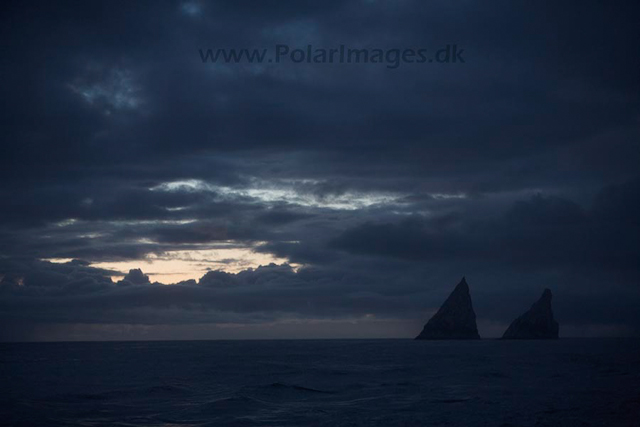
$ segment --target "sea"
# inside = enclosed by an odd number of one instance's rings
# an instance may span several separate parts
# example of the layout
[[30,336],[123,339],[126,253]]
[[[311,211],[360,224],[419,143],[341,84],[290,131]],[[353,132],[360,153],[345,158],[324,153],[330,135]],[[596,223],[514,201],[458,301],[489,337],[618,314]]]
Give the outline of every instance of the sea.
[[321,340],[14,343],[0,343],[0,425],[5,426],[452,426],[640,426],[640,339],[602,338],[537,341],[507,341]]

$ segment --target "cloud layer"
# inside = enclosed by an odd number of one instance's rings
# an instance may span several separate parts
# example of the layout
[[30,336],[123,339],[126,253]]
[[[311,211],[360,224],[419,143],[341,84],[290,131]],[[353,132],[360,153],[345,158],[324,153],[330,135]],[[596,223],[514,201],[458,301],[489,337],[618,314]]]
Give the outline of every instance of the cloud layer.
[[[554,290],[557,318],[572,334],[638,334],[640,182],[637,165],[640,155],[637,6],[633,1],[606,5],[591,1],[577,6],[468,2],[454,7],[449,3],[353,1],[251,3],[242,1],[93,4],[12,3],[2,11],[2,33],[7,45],[2,56],[3,134],[0,174],[0,303],[1,339],[52,339],[349,336],[413,336],[463,274],[468,277],[484,335],[496,335],[547,286]],[[465,64],[401,64],[396,70],[374,64],[202,64],[198,48],[273,48],[275,44],[432,49],[454,43],[465,48]],[[110,270],[124,262],[156,277],[151,259],[173,260],[222,248],[237,248],[215,259],[194,256],[194,280],[167,286],[147,281],[143,273]]]

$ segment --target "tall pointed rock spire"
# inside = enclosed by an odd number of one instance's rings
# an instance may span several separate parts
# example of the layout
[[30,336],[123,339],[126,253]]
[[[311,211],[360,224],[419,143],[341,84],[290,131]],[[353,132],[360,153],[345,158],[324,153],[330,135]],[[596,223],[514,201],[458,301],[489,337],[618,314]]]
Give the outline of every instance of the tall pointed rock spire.
[[540,299],[532,305],[528,311],[513,321],[502,337],[504,339],[556,339],[559,335],[559,324],[554,318],[551,305],[552,295],[550,289],[545,289]]
[[452,339],[480,339],[478,332],[476,322],[476,316],[473,308],[468,284],[463,276],[461,281],[455,288],[434,316],[430,319],[416,339],[421,340]]

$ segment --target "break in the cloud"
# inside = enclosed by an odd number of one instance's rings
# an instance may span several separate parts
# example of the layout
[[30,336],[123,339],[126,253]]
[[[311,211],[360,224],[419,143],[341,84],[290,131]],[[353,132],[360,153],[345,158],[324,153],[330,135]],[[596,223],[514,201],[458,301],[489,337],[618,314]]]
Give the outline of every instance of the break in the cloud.
[[[637,165],[640,155],[637,6],[634,2],[526,5],[513,3],[387,2],[343,0],[318,3],[273,1],[71,3],[10,3],[2,11],[3,135],[0,174],[0,319],[0,339],[239,338],[274,337],[412,336],[463,274],[469,279],[482,333],[493,337],[545,287],[553,289],[555,309],[565,334],[634,334],[640,330],[638,264],[640,189]],[[369,64],[202,64],[198,48],[273,48],[274,44],[433,49],[452,43],[465,47],[465,64],[403,64],[395,69]]]

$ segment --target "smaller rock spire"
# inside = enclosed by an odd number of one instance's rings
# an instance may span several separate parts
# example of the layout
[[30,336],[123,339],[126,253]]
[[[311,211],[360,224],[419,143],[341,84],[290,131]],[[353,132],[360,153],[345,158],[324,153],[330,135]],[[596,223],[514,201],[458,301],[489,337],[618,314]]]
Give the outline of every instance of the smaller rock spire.
[[502,339],[556,339],[559,335],[559,324],[554,318],[551,304],[552,298],[552,294],[549,289],[545,289],[539,300],[535,302],[528,311],[513,321],[503,335]]

